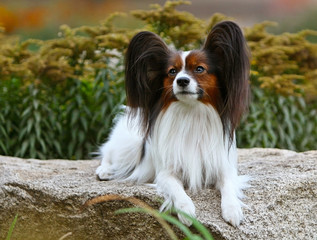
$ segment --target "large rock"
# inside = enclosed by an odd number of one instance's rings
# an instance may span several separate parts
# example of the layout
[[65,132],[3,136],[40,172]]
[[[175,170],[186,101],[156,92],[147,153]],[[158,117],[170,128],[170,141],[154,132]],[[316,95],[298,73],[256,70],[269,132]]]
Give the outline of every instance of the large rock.
[[[133,206],[125,201],[113,201],[96,204],[82,210],[82,206],[87,200],[97,196],[109,194],[119,194],[125,196],[134,196],[157,208],[159,205],[157,192],[149,186],[145,186],[121,183],[101,181],[97,180],[94,172],[98,164],[98,160],[84,161],[52,160],[45,161],[7,157],[0,157],[0,239],[4,239],[16,214],[18,214],[18,219],[11,239],[31,240],[42,239],[77,239],[169,239],[164,231],[154,218],[140,213],[114,215],[115,210]],[[204,225],[208,227],[216,239],[317,239],[317,151],[311,151],[303,153],[297,153],[285,150],[269,149],[244,149],[239,151],[239,173],[253,176],[252,187],[245,191],[247,197],[244,202],[250,207],[244,210],[245,220],[239,228],[235,228],[223,221],[220,208],[220,193],[214,189],[208,189],[194,195],[189,193],[196,205],[198,218]]]

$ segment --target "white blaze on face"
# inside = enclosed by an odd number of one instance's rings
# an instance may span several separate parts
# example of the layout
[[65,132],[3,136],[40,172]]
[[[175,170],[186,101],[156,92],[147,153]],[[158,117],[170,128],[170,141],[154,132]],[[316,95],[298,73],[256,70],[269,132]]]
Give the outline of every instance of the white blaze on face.
[[186,57],[189,55],[190,51],[185,51],[187,52],[181,52],[182,66],[182,68],[180,72],[178,72],[173,82],[173,92],[176,97],[179,101],[191,103],[189,102],[193,102],[193,100],[197,100],[199,95],[197,91],[198,87],[197,81],[190,75],[188,73],[186,70]]

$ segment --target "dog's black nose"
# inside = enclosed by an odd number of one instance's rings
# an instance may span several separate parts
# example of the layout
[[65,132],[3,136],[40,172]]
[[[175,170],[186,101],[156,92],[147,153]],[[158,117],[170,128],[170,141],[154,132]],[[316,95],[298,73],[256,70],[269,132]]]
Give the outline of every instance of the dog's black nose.
[[189,85],[190,81],[190,79],[186,77],[182,77],[182,78],[177,79],[177,85],[181,87],[185,87]]

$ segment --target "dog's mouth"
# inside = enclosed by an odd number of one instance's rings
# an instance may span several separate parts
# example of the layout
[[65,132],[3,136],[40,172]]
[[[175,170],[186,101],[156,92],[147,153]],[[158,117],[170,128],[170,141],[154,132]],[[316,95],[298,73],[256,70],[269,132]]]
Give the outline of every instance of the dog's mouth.
[[196,92],[186,91],[180,91],[175,94],[175,96],[179,101],[186,102],[193,102],[191,101],[196,100],[200,97],[199,96]]
[[177,95],[195,95],[198,93],[186,91],[182,91],[177,93],[175,94]]

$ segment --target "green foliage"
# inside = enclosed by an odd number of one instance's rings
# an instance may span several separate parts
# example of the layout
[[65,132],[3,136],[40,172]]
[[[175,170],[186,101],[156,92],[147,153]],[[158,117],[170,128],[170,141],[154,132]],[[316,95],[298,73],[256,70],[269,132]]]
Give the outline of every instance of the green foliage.
[[177,49],[183,48],[187,45],[194,44],[198,41],[202,39],[204,33],[202,30],[205,26],[204,27],[205,22],[200,19],[196,18],[191,14],[187,12],[180,12],[175,9],[176,6],[183,4],[191,4],[187,1],[167,1],[163,7],[157,4],[152,5],[152,10],[147,11],[145,10],[140,10],[132,11],[132,15],[146,22],[150,30],[160,34],[160,35],[170,43],[173,43]]
[[[186,236],[184,240],[213,240],[213,238],[208,229],[196,219],[183,212],[179,210],[175,209],[169,212],[160,212],[151,208],[147,208],[137,207],[138,208],[133,208],[121,209],[115,212],[118,214],[127,213],[145,213],[151,215],[162,222],[167,222],[177,227]],[[177,218],[172,215],[173,214],[179,214],[181,215],[192,223],[193,228],[195,228],[199,234],[193,232]],[[176,234],[169,228],[165,229],[169,235],[170,239],[177,240]]]
[[1,93],[0,104],[0,153],[7,155],[45,159],[52,158],[67,158],[71,159],[90,158],[89,154],[97,149],[97,146],[103,142],[108,134],[114,116],[119,110],[120,105],[124,103],[125,95],[122,90],[123,86],[123,77],[121,72],[116,74],[115,69],[109,68],[99,70],[94,81],[81,81],[77,79],[69,79],[64,86],[48,87],[44,84],[35,85],[31,84],[23,88],[21,81],[16,79],[11,81],[0,81],[0,88]]
[[[200,47],[206,34],[218,22],[229,18],[220,14],[215,14],[207,21],[197,18],[189,13],[176,10],[177,5],[190,3],[186,1],[167,1],[164,6],[154,5],[147,11],[132,11],[131,15],[144,22],[142,30],[117,28],[113,22],[114,18],[125,18],[123,14],[115,13],[97,26],[85,26],[74,28],[63,25],[57,39],[43,41],[31,39],[22,42],[15,36],[6,36],[0,28],[0,154],[44,159],[55,158],[85,159],[90,158],[89,153],[95,151],[108,135],[114,115],[118,112],[125,98],[123,82],[123,57],[130,38],[139,30],[154,31],[170,44],[184,50]],[[317,98],[317,45],[306,40],[306,35],[317,33],[307,30],[292,34],[284,33],[279,35],[269,34],[265,28],[272,23],[265,22],[243,29],[252,53],[251,80],[253,99],[248,117],[242,123],[237,135],[239,147],[272,147],[287,148],[299,151],[316,149],[317,136],[316,132],[317,126],[316,114]]]
[[317,107],[316,103],[307,105],[303,97],[275,95],[268,91],[254,86],[252,90],[253,98],[252,103],[250,107],[248,116],[242,123],[240,127],[237,131],[237,142],[239,147],[258,147],[281,148],[299,151],[304,151],[312,149],[316,149],[317,123]]
[[304,94],[308,100],[316,100],[317,92],[317,45],[306,40],[306,37],[310,35],[317,35],[317,31],[305,30],[294,34],[288,33],[283,33],[279,35],[268,34],[265,27],[275,25],[275,23],[269,22],[262,22],[264,23],[257,24],[250,28],[245,29],[245,36],[252,53],[252,68],[258,76],[258,80],[261,84],[261,88],[267,89],[278,94],[285,95],[290,95],[301,96]]
[[[125,197],[120,195],[114,194],[108,194],[106,195],[98,196],[88,200],[83,204],[82,208],[83,210],[88,207],[97,204],[112,201],[126,201],[132,204],[137,207],[131,208],[127,208],[116,211],[117,214],[128,213],[145,213],[150,215],[155,218],[165,231],[168,235],[170,239],[176,240],[178,239],[176,234],[168,223],[169,223],[180,229],[184,234],[186,236],[185,240],[189,239],[194,240],[201,240],[203,239],[208,240],[212,240],[213,238],[206,227],[201,224],[198,220],[181,211],[177,209],[173,208],[169,211],[161,212],[153,208],[145,202],[137,198],[133,197]],[[176,218],[177,217],[172,216],[176,214],[182,215],[182,217],[191,222],[193,227],[190,229]],[[195,228],[195,234],[191,231]],[[198,235],[196,232],[198,230]]]

